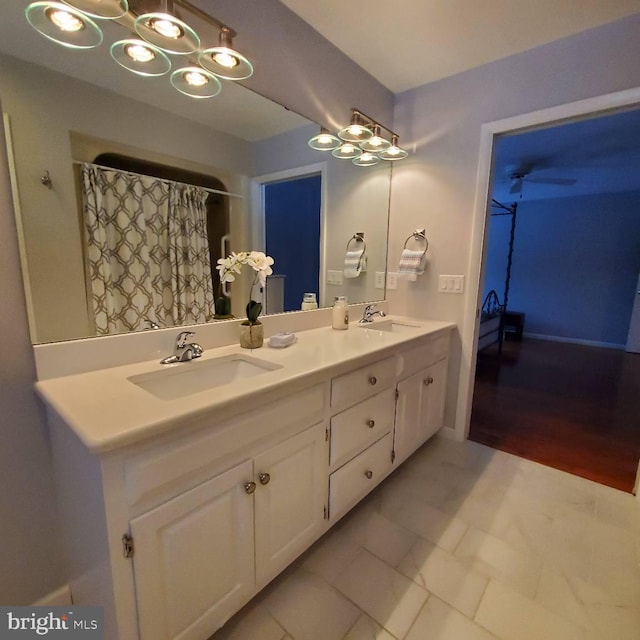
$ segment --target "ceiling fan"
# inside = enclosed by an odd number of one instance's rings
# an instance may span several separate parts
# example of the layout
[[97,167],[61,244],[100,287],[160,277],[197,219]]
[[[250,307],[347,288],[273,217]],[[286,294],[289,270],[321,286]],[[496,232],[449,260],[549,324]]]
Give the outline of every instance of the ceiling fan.
[[544,176],[536,177],[531,175],[535,170],[532,166],[514,168],[512,167],[507,169],[507,177],[511,182],[509,193],[514,194],[522,193],[523,183],[525,182],[541,184],[547,184],[567,186],[572,185],[576,183],[576,179],[548,177]]

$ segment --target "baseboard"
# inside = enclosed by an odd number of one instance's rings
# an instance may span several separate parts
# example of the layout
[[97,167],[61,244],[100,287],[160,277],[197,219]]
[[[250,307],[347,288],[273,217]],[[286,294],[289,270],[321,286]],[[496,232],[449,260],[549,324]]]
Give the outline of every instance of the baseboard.
[[63,606],[72,605],[72,599],[69,585],[65,585],[51,592],[37,601],[33,603],[33,606],[46,606],[50,607],[55,606]]
[[639,459],[635,482],[633,491],[631,492],[635,495],[639,502],[640,502],[640,461]]
[[540,334],[528,333],[524,333],[524,337],[528,338],[548,341],[582,345],[587,346],[606,348],[618,350],[624,350],[626,345],[606,342],[578,339],[560,336],[555,336]]

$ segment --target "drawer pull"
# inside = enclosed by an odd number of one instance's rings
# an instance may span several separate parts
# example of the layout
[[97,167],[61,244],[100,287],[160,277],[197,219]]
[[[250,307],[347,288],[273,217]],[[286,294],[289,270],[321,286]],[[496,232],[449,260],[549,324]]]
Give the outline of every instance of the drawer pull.
[[256,483],[252,481],[244,483],[244,489],[247,494],[252,494],[255,492],[256,488]]
[[373,386],[377,384],[377,379],[375,376],[371,376],[368,380],[369,384]]
[[262,485],[266,485],[269,483],[270,479],[270,474],[266,473],[260,473],[258,477],[260,482]]
[[365,475],[367,479],[371,479],[373,476],[373,472],[371,470],[367,470],[364,475]]
[[433,377],[429,377],[425,379],[424,378],[423,382],[425,386],[428,386],[434,382],[434,381]]
[[375,421],[371,419],[369,421],[368,419],[366,425],[367,423],[368,428],[373,429],[375,425]]

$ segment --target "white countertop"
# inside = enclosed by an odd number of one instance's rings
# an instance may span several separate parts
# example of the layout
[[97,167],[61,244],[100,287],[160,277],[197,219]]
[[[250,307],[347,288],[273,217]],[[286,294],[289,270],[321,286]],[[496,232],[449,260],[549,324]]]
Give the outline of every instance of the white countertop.
[[344,364],[353,363],[369,355],[388,350],[392,353],[394,347],[415,339],[453,328],[455,323],[388,316],[384,321],[391,319],[411,324],[398,333],[375,330],[375,322],[365,329],[352,322],[348,330],[339,331],[326,327],[299,332],[297,343],[284,349],[264,348],[249,351],[233,345],[207,350],[196,363],[240,353],[282,366],[278,369],[171,400],[160,399],[131,382],[128,378],[172,367],[190,367],[190,362],[161,366],[157,360],[131,364],[36,382],[36,389],[47,405],[57,413],[91,451],[101,453],[138,442],[167,431],[184,423],[185,419],[208,415],[242,401],[242,412],[265,402],[265,394],[295,383],[302,383],[313,375]]

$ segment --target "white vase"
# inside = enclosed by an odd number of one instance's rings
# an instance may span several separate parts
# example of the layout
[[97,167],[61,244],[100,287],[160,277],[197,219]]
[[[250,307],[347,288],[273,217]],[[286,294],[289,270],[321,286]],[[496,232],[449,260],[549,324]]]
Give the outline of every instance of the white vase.
[[253,349],[262,347],[264,340],[264,327],[261,323],[255,324],[250,324],[240,323],[240,345],[242,348]]

